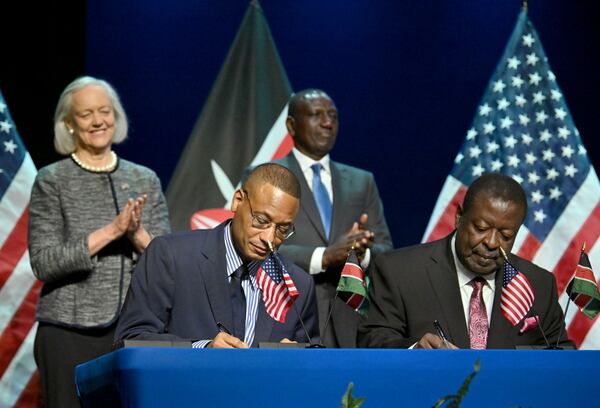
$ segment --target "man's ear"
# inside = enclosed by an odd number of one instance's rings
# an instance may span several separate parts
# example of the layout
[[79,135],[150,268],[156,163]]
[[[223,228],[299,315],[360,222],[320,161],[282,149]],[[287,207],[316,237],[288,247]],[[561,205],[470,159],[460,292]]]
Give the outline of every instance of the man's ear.
[[462,206],[460,203],[457,207],[455,215],[455,228],[458,228],[460,221],[461,217],[464,215],[464,211]]
[[288,132],[292,138],[295,136],[295,120],[292,116],[288,116],[286,119],[286,127],[288,131]]
[[234,194],[230,208],[232,212],[236,212],[236,211],[238,207],[244,199],[244,195],[241,189],[237,189],[234,193]]

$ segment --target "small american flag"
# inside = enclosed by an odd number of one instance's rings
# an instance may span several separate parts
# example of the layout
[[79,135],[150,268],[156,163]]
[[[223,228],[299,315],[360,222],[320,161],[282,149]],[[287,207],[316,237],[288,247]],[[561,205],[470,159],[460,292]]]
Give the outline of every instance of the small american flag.
[[34,277],[30,265],[27,240],[28,208],[31,190],[36,174],[36,169],[18,134],[15,126],[10,116],[7,105],[0,91],[0,407],[29,407],[38,406],[39,394],[39,379],[33,355],[33,346],[37,325],[35,321],[35,307],[41,285]]
[[535,294],[532,286],[525,276],[520,272],[506,259],[504,266],[501,297],[501,310],[504,316],[515,326],[525,317],[531,308],[535,298]]
[[[587,242],[590,249],[589,254],[592,264],[600,262],[600,183],[549,63],[536,31],[524,10],[520,15],[510,39],[478,107],[462,148],[455,159],[455,164],[444,185],[432,214],[423,241],[430,241],[444,237],[454,229],[454,218],[457,205],[462,203],[467,187],[484,172],[499,172],[510,176],[519,182],[526,192],[528,199],[529,211],[512,248],[512,252],[552,272],[556,280],[560,303],[564,310],[568,299],[565,289],[579,259],[579,253],[583,242]],[[569,338],[575,341],[580,348],[595,349],[600,348],[600,326],[573,307],[565,317]]]
[[278,253],[270,253],[259,268],[256,276],[258,285],[262,293],[262,298],[266,311],[272,318],[281,323],[285,322],[286,316],[289,309],[295,300],[300,295],[295,285],[280,259]]

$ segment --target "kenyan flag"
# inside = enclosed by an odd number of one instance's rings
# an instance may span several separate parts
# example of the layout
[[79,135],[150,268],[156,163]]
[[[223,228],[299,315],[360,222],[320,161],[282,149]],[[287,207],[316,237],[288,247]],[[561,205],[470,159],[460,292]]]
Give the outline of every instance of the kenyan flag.
[[353,309],[363,316],[366,315],[367,309],[369,304],[367,294],[367,280],[358,260],[355,250],[351,249],[345,264],[342,270],[337,289],[337,296],[341,299]]
[[579,262],[575,270],[574,275],[568,285],[566,290],[571,299],[580,309],[585,315],[592,319],[597,315],[600,310],[600,295],[590,262],[586,253],[582,248]]
[[185,147],[167,189],[167,197],[173,230],[182,230],[213,227],[231,216],[229,207],[234,191],[238,187],[244,169],[285,156],[291,150],[293,143],[286,129],[287,105],[292,89],[282,64],[264,15],[258,1],[254,0],[250,3],[235,39]]

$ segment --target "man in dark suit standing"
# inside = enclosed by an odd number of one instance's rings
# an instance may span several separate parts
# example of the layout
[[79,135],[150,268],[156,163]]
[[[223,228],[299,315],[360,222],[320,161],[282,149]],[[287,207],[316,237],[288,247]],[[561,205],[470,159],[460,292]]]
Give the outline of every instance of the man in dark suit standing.
[[295,145],[291,153],[277,162],[290,169],[299,180],[302,192],[300,210],[296,220],[297,234],[282,245],[280,252],[311,274],[315,281],[321,333],[325,345],[329,347],[355,347],[357,329],[360,318],[349,306],[337,298],[327,332],[323,332],[336,290],[341,271],[353,242],[363,267],[367,267],[376,253],[392,249],[392,243],[375,180],[372,173],[331,160],[329,154],[335,143],[338,131],[338,111],[332,99],[322,90],[308,89],[294,94],[290,100],[286,125]]
[[[527,198],[521,186],[510,177],[495,173],[482,176],[473,182],[466,194],[463,205],[458,207],[455,222],[456,230],[446,238],[433,242],[396,250],[377,257],[370,293],[371,302],[368,319],[359,329],[359,345],[363,347],[416,348],[514,348],[518,346],[547,345],[544,336],[552,346],[559,342],[559,333],[564,340],[561,345],[573,346],[566,338],[563,313],[558,301],[555,279],[551,273],[517,256],[510,253],[521,225],[527,213]],[[510,263],[524,275],[534,293],[534,299],[531,308],[514,326],[503,313],[501,307],[505,261],[502,254],[502,249],[507,253]],[[438,320],[449,342],[445,342],[441,336],[435,334],[434,320]],[[528,296],[525,288],[522,296]]]
[[319,341],[317,308],[313,280],[292,262],[282,261],[299,294],[283,321],[276,321],[265,306],[264,295],[260,289],[261,273],[256,272],[270,252],[270,247],[278,248],[282,242],[294,234],[294,219],[299,210],[300,188],[297,178],[282,165],[264,164],[254,169],[240,190],[235,191],[231,208],[234,213],[233,219],[229,220],[212,230],[199,230],[154,238],[140,259],[135,271],[119,320],[115,336],[116,340],[131,339],[160,340],[193,340],[193,347],[228,348],[244,348],[257,345],[261,341],[296,341],[300,342]]

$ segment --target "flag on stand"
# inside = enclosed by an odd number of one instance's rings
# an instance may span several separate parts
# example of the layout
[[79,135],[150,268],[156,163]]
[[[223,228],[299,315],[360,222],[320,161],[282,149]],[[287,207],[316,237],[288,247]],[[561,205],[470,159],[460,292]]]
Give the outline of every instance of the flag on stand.
[[280,259],[278,253],[270,253],[267,257],[258,270],[256,276],[258,286],[261,290],[263,303],[267,312],[272,318],[281,323],[285,323],[286,316],[289,309],[295,300],[299,296],[299,292]]
[[501,310],[504,316],[515,326],[525,317],[531,308],[535,298],[535,294],[533,288],[525,275],[521,273],[506,259],[504,263],[503,277],[501,297]]
[[[583,242],[590,244],[590,259],[600,261],[600,246],[597,242],[600,235],[600,183],[582,141],[534,27],[523,10],[519,16],[517,23],[502,57],[487,87],[462,147],[455,160],[455,165],[446,180],[434,209],[423,239],[428,242],[440,238],[453,231],[455,211],[472,181],[486,172],[499,172],[511,176],[522,185],[528,195],[529,211],[516,240],[513,252],[554,273],[563,310],[569,297],[564,291],[579,258],[579,250]],[[600,328],[576,310],[569,310],[566,320],[569,336],[581,348],[600,348]]]
[[580,311],[591,319],[595,318],[600,310],[600,294],[598,288],[589,259],[583,248],[582,248],[579,262],[576,268],[573,276],[567,287],[566,292],[574,303],[579,307]]
[[351,307],[354,310],[363,316],[366,315],[369,303],[367,295],[367,283],[366,278],[354,249],[351,249],[349,253],[345,264],[342,270],[339,282],[337,288],[338,297]]
[[28,208],[31,190],[36,174],[35,167],[19,136],[9,113],[7,105],[0,91],[0,327],[0,407],[38,407],[40,398],[39,379],[33,355],[33,346],[37,325],[35,321],[35,309],[41,284],[35,278],[30,266],[27,240]]
[[173,230],[212,228],[231,216],[229,205],[244,170],[249,167],[283,157],[291,150],[293,143],[286,130],[287,103],[292,91],[263,12],[257,0],[252,0],[231,48],[186,145],[168,186],[167,195]]

